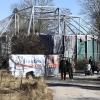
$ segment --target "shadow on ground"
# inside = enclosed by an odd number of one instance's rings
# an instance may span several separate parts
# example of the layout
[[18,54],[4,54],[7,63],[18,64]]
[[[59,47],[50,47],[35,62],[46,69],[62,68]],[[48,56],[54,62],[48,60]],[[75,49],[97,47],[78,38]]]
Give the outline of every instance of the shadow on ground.
[[84,86],[80,84],[76,84],[70,83],[71,84],[67,83],[48,83],[46,84],[50,87],[53,86],[51,87],[55,86],[53,87],[58,86],[59,86],[63,87],[61,86],[66,87],[76,87],[84,89],[95,90],[100,90],[100,87],[92,86]]
[[100,98],[88,97],[85,98],[85,97],[81,98],[72,98],[75,100],[100,100]]
[[75,80],[80,80],[91,81],[100,81],[100,80],[99,76],[98,78],[75,78]]

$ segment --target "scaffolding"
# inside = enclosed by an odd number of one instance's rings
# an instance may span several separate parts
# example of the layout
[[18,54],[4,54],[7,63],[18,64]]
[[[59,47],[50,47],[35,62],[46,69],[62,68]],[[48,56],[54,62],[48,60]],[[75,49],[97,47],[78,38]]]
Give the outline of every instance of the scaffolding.
[[[1,55],[5,56],[3,55],[11,54],[11,40],[14,35],[19,35],[21,34],[20,30],[24,27],[25,31],[23,35],[27,36],[36,34],[37,35],[41,34],[48,35],[48,34],[53,36],[52,37],[54,40],[55,44],[54,48],[53,53],[61,54],[65,55],[64,54],[66,47],[66,46],[69,41],[68,40],[66,44],[65,37],[69,35],[76,35],[74,36],[81,35],[90,35],[88,34],[94,35],[98,35],[99,33],[99,31],[94,27],[90,24],[86,24],[88,23],[81,18],[79,17],[70,16],[70,14],[68,13],[63,13],[62,9],[60,9],[54,6],[32,6],[20,10],[16,8],[14,9],[13,14],[8,17],[2,21],[0,23],[0,38],[4,36],[6,37],[5,44],[5,49],[3,50],[2,51]],[[2,45],[2,40],[1,43]],[[3,25],[4,24],[6,25]],[[2,50],[2,47],[1,48]]]

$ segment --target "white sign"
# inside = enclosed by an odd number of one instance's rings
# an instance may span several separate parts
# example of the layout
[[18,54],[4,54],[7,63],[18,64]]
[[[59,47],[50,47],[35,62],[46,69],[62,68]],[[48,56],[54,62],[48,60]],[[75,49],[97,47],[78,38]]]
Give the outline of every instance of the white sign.
[[48,76],[57,75],[59,72],[59,55],[48,55],[46,60],[46,64],[47,74]]
[[40,76],[44,75],[44,71],[45,61],[45,56],[43,55],[11,55],[9,58],[9,63],[10,71],[13,73],[11,74],[16,76],[16,77],[21,75],[22,77],[22,75],[25,76],[27,72],[32,71],[34,72],[35,76]]

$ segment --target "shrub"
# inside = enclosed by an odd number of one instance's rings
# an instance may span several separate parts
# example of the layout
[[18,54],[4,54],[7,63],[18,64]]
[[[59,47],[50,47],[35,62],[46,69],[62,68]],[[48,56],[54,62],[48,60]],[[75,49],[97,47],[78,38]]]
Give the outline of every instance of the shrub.
[[76,70],[84,70],[85,67],[88,61],[85,59],[81,60],[77,60],[76,65]]

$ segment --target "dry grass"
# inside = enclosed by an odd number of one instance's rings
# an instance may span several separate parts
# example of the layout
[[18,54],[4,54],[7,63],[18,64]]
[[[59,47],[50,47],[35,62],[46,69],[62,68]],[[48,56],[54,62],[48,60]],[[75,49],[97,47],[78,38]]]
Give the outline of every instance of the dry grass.
[[6,71],[0,71],[0,100],[52,100],[52,92],[49,90],[48,90],[43,78],[35,78],[34,80],[32,79],[28,79],[22,78],[22,81],[21,78],[17,78],[13,77],[10,73],[9,75]]

